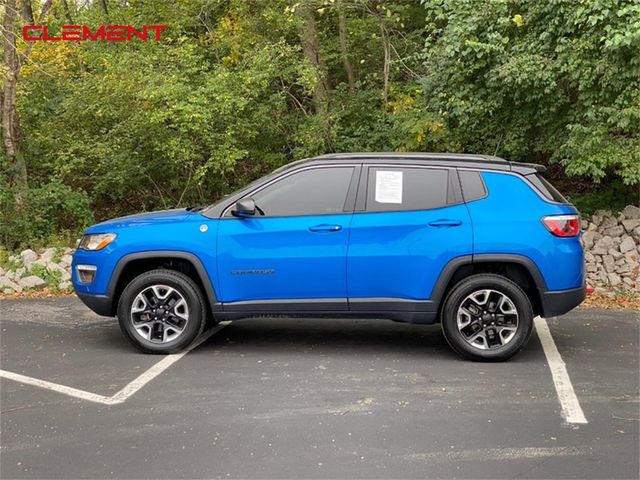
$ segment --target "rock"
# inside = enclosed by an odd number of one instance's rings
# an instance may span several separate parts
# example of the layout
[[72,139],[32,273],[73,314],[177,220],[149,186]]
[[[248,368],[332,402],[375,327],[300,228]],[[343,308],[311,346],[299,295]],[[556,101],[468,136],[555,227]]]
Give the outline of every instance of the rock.
[[599,274],[600,282],[600,283],[605,284],[609,283],[608,282],[608,275],[607,273],[603,271],[599,271],[598,274]]
[[617,260],[623,257],[623,254],[619,252],[620,251],[614,249],[610,249],[608,253],[616,260]]
[[626,230],[622,226],[618,225],[616,226],[608,229],[606,234],[612,237],[618,237],[623,234]]
[[626,253],[625,252],[624,256],[627,263],[638,266],[638,262],[640,261],[640,255],[634,251],[630,251]]
[[616,218],[612,217],[607,217],[605,218],[604,218],[602,223],[600,226],[601,229],[604,230],[610,229],[617,226],[617,222]]
[[68,291],[72,285],[70,281],[61,281],[58,285],[59,290],[64,291]]
[[33,275],[20,279],[19,284],[24,288],[36,288],[41,287],[46,285],[46,281],[39,277],[34,275]]
[[48,248],[41,254],[40,259],[43,260],[50,260],[54,257],[56,253],[56,249],[54,248]]
[[594,244],[595,236],[595,232],[593,231],[586,231],[582,236],[582,240],[584,244],[585,249],[588,250],[592,248]]
[[620,284],[621,283],[621,279],[620,276],[615,273],[609,273],[607,277],[608,279],[609,284],[612,286],[616,286]]
[[0,276],[0,288],[2,288],[4,292],[6,288],[11,290],[10,294],[14,292],[12,291],[19,292],[17,293],[22,292],[22,286],[16,283],[6,276],[2,276],[1,278]]
[[636,247],[635,243],[631,237],[627,236],[622,241],[619,248],[622,253],[625,253],[632,250],[636,248]]
[[5,273],[6,273],[4,269],[0,266],[0,277],[5,275]]
[[20,255],[23,264],[26,266],[33,262],[38,258],[37,253],[30,249],[28,249],[21,252]]
[[612,211],[609,210],[599,209],[594,212],[594,215],[596,215],[602,218],[612,216]]
[[66,271],[65,267],[56,263],[49,261],[48,260],[45,266],[48,270],[53,271],[58,271],[62,273],[62,272]]
[[61,258],[60,264],[66,266],[70,266],[72,262],[72,256],[68,254],[64,254]]
[[634,237],[640,238],[640,225],[633,230]]
[[70,281],[71,279],[71,274],[69,270],[64,270],[61,274],[61,279],[64,281]]
[[631,272],[631,268],[628,264],[624,263],[618,266],[617,265],[615,272],[619,274],[623,274],[626,273]]
[[639,226],[640,226],[640,219],[626,219],[621,222],[625,230],[630,234],[631,234],[634,229]]
[[47,260],[42,259],[38,259],[29,263],[25,263],[26,269],[30,272],[33,268],[34,266],[39,265],[46,268],[47,266]]
[[633,205],[628,205],[622,210],[622,214],[628,219],[640,219],[640,207]]
[[602,257],[603,261],[604,267],[607,272],[611,273],[615,272],[615,264],[613,256],[609,255],[605,255]]
[[595,244],[592,253],[601,255],[605,255],[609,249],[613,247],[614,245],[613,239],[609,236],[605,235],[599,240]]
[[595,263],[595,257],[590,251],[586,251],[585,254],[585,262],[588,264]]
[[20,278],[26,273],[26,269],[25,267],[21,267],[17,269],[16,269],[14,273],[15,278]]

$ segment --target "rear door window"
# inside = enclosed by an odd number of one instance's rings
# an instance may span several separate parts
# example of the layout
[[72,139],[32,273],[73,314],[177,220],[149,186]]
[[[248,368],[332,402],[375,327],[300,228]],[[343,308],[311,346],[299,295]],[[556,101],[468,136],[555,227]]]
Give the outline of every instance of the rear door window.
[[422,210],[440,208],[447,205],[448,183],[449,170],[444,169],[387,166],[385,167],[369,167],[368,172],[366,207],[366,211],[395,211]]

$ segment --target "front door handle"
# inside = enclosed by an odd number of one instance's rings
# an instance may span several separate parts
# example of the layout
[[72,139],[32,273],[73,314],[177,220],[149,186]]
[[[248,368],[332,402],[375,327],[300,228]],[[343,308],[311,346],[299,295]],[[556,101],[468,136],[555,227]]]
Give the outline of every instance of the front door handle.
[[462,225],[462,221],[455,219],[440,219],[438,220],[432,221],[428,223],[429,226],[436,227],[454,227]]
[[309,228],[309,231],[314,232],[336,232],[341,230],[343,228],[339,225],[320,224],[320,225],[313,226]]

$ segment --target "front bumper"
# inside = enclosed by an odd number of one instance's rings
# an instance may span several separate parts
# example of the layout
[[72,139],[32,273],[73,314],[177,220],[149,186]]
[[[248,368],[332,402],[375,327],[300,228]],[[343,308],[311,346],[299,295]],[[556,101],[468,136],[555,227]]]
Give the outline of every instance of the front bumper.
[[104,295],[96,295],[81,293],[76,290],[76,294],[84,304],[97,314],[102,316],[115,317],[115,311],[112,299],[110,296]]
[[580,304],[586,297],[586,284],[578,288],[566,290],[554,291],[549,291],[541,293],[542,312],[542,316],[546,318],[565,314]]

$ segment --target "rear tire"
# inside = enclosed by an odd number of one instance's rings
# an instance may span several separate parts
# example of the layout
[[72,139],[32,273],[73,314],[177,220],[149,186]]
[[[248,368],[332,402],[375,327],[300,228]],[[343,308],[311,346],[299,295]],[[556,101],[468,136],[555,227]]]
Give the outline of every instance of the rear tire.
[[518,285],[503,276],[491,274],[476,274],[457,283],[447,296],[442,311],[442,327],[445,338],[454,351],[464,358],[476,361],[503,361],[510,358],[526,346],[532,333],[533,321],[533,310],[528,297]]
[[126,286],[119,300],[117,314],[121,330],[130,342],[142,352],[157,354],[167,354],[179,352],[192,343],[202,332],[206,323],[206,305],[203,295],[194,281],[182,273],[166,269],[157,269],[139,275]]

